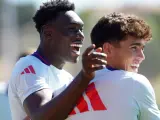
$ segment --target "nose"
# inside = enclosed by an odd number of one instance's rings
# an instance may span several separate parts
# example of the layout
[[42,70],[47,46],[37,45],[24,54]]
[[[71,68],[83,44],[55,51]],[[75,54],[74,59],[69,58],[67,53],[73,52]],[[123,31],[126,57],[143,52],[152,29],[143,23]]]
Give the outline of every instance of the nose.
[[142,51],[141,49],[138,55],[139,58],[141,58],[141,60],[145,60],[145,57],[143,49]]
[[82,40],[83,42],[84,38],[84,34],[83,31],[79,30],[77,33],[77,38]]

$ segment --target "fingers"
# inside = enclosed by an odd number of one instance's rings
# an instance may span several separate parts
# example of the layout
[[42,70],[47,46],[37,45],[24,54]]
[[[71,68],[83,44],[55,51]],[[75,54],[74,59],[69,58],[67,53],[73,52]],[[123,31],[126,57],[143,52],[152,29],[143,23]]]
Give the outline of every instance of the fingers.
[[91,52],[93,49],[94,51],[95,45],[93,44],[87,48],[83,54],[83,56],[88,56]]
[[105,65],[96,65],[98,66],[93,66],[91,70],[90,68],[90,71],[91,73],[98,70],[102,69],[106,67]]
[[85,74],[86,75],[91,77],[89,78],[94,78],[95,73],[93,73],[97,70],[103,69],[107,64],[107,55],[104,53],[102,53],[102,48],[100,47],[95,50],[94,51],[95,46],[94,44],[92,45],[86,49],[87,50],[83,53],[82,60],[82,67],[83,71]]
[[106,60],[107,55],[105,53],[93,52],[91,52],[93,53],[88,56],[92,58],[92,59],[97,58]]
[[102,52],[102,48],[100,47],[95,50],[97,52]]
[[106,67],[107,63],[107,61],[106,60],[95,58],[97,59],[93,59],[88,65],[88,68],[89,72],[94,72],[94,71],[102,69]]
[[104,59],[105,60],[102,59],[96,58],[91,60],[93,61],[90,63],[92,66],[96,66],[107,65],[107,61]]

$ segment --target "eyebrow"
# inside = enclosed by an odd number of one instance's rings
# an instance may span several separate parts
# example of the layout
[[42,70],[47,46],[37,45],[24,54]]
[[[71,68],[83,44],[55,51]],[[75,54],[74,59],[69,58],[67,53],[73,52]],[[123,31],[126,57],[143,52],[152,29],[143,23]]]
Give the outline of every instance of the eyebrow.
[[79,24],[84,25],[83,20],[82,22],[80,21],[72,20],[71,19],[70,24]]
[[133,43],[129,46],[135,46],[133,45],[138,46],[145,46],[145,44],[139,43]]
[[79,25],[83,27],[85,25],[83,23],[79,22],[71,22],[70,25]]

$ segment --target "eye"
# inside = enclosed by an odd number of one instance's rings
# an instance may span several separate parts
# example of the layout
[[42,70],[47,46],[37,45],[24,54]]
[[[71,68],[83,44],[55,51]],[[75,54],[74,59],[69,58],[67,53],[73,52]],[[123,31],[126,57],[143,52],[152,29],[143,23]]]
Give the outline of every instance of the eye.
[[74,27],[70,27],[69,30],[71,31],[75,31],[78,30]]
[[69,28],[70,33],[71,32],[75,32],[75,33],[79,32],[83,32],[83,28],[78,28],[73,27]]
[[84,28],[82,27],[81,26],[80,31],[83,32]]
[[144,48],[146,47],[142,47],[142,51],[144,51]]
[[136,48],[138,47],[134,46],[130,48],[133,50],[131,51],[136,51],[138,49]]

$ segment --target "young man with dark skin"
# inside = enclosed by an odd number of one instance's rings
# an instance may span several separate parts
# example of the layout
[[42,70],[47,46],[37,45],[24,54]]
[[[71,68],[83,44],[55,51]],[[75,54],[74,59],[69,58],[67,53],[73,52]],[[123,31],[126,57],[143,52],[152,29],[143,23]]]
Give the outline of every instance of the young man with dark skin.
[[66,0],[55,0],[53,1],[44,3],[36,13],[33,19],[36,24],[37,31],[40,33],[40,44],[36,52],[29,56],[23,58],[19,60],[16,64],[9,82],[9,97],[13,120],[25,120],[29,119],[36,120],[64,120],[72,110],[75,105],[85,89],[88,85],[91,80],[95,75],[94,71],[97,70],[102,69],[105,64],[106,66],[106,55],[103,53],[101,48],[99,48],[94,51],[95,45],[92,45],[86,49],[82,56],[82,69],[76,77],[72,81],[72,76],[62,68],[66,62],[77,63],[80,53],[80,49],[82,46],[84,38],[83,31],[83,21],[79,17],[74,11],[74,4]]
[[147,43],[151,40],[151,30],[148,24],[142,19],[134,15],[118,13],[110,13],[99,20],[93,28],[91,33],[91,37],[92,43],[96,45],[96,47],[103,47],[103,52],[107,54],[107,67],[101,70],[96,71],[95,78],[91,81],[77,105],[71,113],[67,120],[160,120],[160,112],[157,105],[155,96],[154,91],[149,81],[146,77],[142,75],[137,73],[140,65],[145,58],[144,53],[144,48]]

